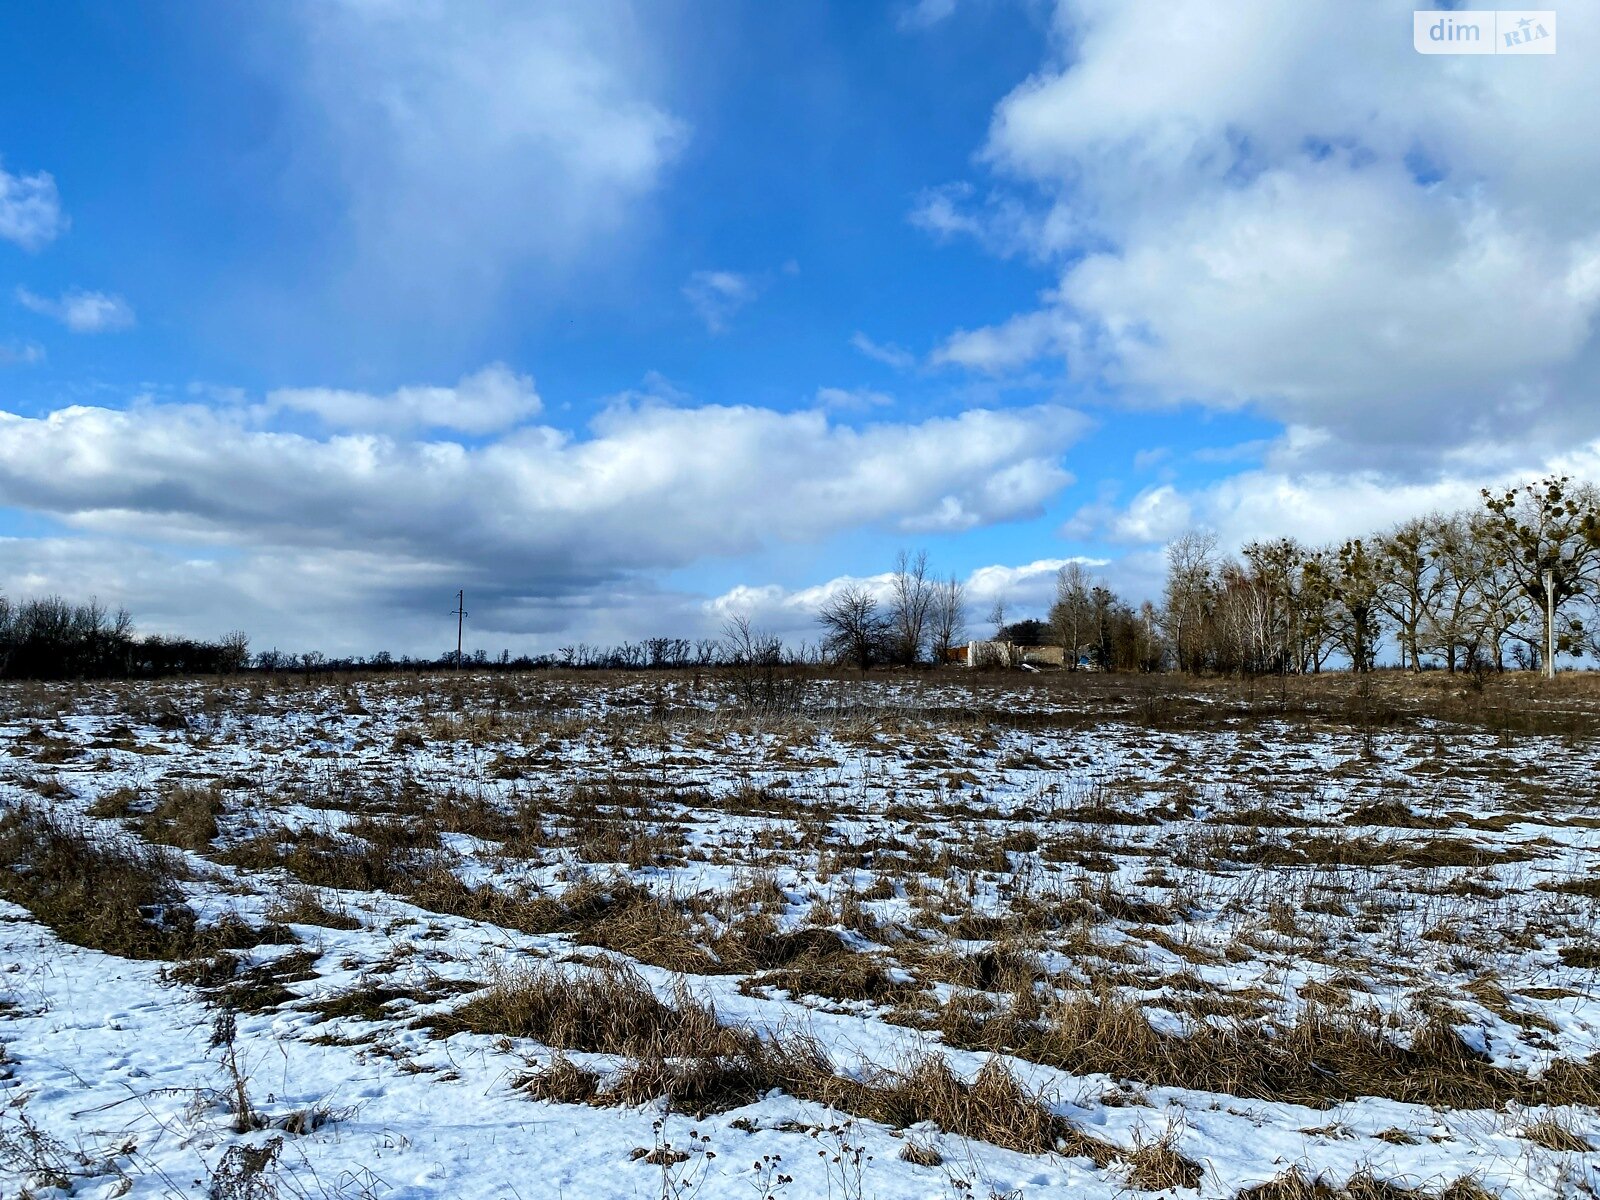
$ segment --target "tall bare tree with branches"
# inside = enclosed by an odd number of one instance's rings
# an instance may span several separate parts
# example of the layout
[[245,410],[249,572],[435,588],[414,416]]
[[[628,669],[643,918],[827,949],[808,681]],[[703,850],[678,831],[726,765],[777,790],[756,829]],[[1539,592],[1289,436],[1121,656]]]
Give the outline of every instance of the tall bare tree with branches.
[[1199,653],[1207,614],[1206,609],[1215,589],[1217,536],[1209,530],[1190,530],[1172,541],[1166,549],[1168,571],[1165,601],[1162,611],[1163,627],[1172,646],[1179,671],[1192,671],[1201,666]]
[[944,662],[951,648],[965,638],[966,613],[965,585],[953,574],[947,578],[934,583],[929,618],[930,639],[935,662]]
[[818,620],[824,631],[824,648],[835,659],[850,663],[865,671],[874,663],[881,660],[890,629],[890,623],[881,608],[878,597],[870,588],[860,583],[852,582],[842,587],[829,598],[818,611]]
[[922,550],[913,555],[902,549],[898,554],[891,580],[891,595],[888,618],[892,629],[895,656],[902,665],[913,665],[920,659],[927,637],[929,619],[934,597],[934,585],[928,576],[926,551]]
[[1055,600],[1049,612],[1049,621],[1064,649],[1064,660],[1070,669],[1076,670],[1080,649],[1088,638],[1094,636],[1096,609],[1094,595],[1096,582],[1083,563],[1067,562],[1057,570]]

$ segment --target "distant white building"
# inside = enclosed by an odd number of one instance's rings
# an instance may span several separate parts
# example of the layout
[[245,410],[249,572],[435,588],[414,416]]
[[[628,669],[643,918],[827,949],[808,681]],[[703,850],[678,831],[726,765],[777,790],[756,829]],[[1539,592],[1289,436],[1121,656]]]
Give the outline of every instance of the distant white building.
[[972,640],[967,644],[966,666],[973,669],[992,668],[1015,668],[1021,665],[1023,658],[1021,649],[1008,641],[986,640]]

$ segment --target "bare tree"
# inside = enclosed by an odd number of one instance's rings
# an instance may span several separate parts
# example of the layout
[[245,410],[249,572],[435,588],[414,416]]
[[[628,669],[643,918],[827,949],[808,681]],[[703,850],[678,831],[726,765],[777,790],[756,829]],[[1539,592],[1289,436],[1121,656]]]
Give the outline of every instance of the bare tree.
[[995,625],[995,638],[999,639],[1005,627],[1008,606],[1005,596],[1001,595],[995,598],[988,614],[988,621]]
[[1166,552],[1168,572],[1162,617],[1163,626],[1173,648],[1177,667],[1181,672],[1198,669],[1200,635],[1206,618],[1206,609],[1215,587],[1217,536],[1209,530],[1190,530],[1168,544]]
[[1217,567],[1215,589],[1208,603],[1201,655],[1214,669],[1246,675],[1262,673],[1271,669],[1278,644],[1277,600],[1270,582],[1248,557],[1247,546],[1247,565],[1228,559]]
[[927,555],[925,549],[912,556],[902,549],[898,554],[891,582],[892,591],[889,618],[893,633],[894,649],[897,659],[904,665],[913,665],[920,659],[926,637],[934,586],[927,576]]
[[1163,669],[1166,650],[1159,632],[1158,613],[1154,604],[1146,599],[1139,607],[1135,629],[1136,667],[1143,672],[1155,672]]
[[1474,522],[1460,513],[1438,518],[1429,528],[1427,550],[1435,574],[1436,596],[1426,615],[1422,631],[1422,645],[1443,657],[1447,671],[1453,675],[1463,662],[1475,664],[1482,660],[1488,638],[1485,626],[1491,571],[1483,541],[1474,534]]
[[824,645],[830,655],[836,659],[854,664],[864,671],[881,658],[889,626],[875,594],[867,587],[858,583],[850,583],[834,594],[818,611],[818,619],[824,630]]
[[1394,621],[1401,657],[1401,666],[1419,672],[1424,629],[1433,617],[1448,579],[1440,570],[1434,553],[1437,542],[1435,531],[1445,518],[1435,515],[1405,520],[1377,540],[1379,564],[1388,581],[1380,596],[1380,607]]
[[953,573],[948,579],[934,583],[929,619],[933,655],[935,662],[944,662],[951,648],[965,637],[965,586]]
[[783,670],[784,658],[782,642],[778,637],[756,627],[747,613],[734,613],[722,626],[721,659],[729,667],[737,694],[747,706],[762,710],[775,710],[793,707],[801,693],[801,681]]
[[1307,671],[1311,656],[1310,645],[1319,635],[1320,622],[1315,598],[1306,586],[1305,569],[1308,552],[1297,540],[1285,537],[1271,540],[1247,543],[1242,552],[1251,574],[1253,585],[1262,595],[1263,617],[1257,632],[1258,670],[1279,673]]
[[1056,598],[1049,614],[1049,621],[1064,648],[1064,663],[1076,671],[1080,648],[1094,627],[1096,609],[1094,593],[1097,583],[1081,562],[1069,562],[1058,570],[1056,580]]
[[1548,610],[1552,624],[1545,638],[1527,639],[1552,663],[1557,652],[1583,653],[1582,623],[1564,612],[1572,600],[1593,594],[1600,585],[1600,493],[1590,484],[1574,486],[1570,476],[1552,476],[1502,493],[1482,492],[1487,512],[1479,530],[1492,554],[1492,565],[1507,572],[1541,620]]
[[224,635],[220,645],[220,664],[223,671],[229,674],[236,673],[247,665],[249,658],[248,645],[250,640],[244,631],[235,630]]

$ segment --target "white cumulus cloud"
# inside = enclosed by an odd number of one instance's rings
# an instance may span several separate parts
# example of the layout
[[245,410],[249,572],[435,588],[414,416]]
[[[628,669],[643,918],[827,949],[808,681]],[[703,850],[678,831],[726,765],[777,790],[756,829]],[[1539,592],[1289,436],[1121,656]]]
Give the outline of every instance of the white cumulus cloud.
[[463,378],[454,386],[405,386],[383,395],[341,389],[319,388],[278,389],[267,395],[269,408],[309,413],[331,428],[372,432],[401,432],[420,429],[453,430],[469,434],[494,433],[517,425],[540,413],[541,401],[530,376],[518,375],[503,363],[496,363]]
[[[49,516],[77,535],[45,541],[120,548],[106,557],[108,582],[93,588],[104,598],[143,612],[167,603],[154,563],[177,560],[182,574],[223,580],[194,603],[226,613],[228,596],[262,633],[301,628],[292,580],[313,578],[317,594],[345,598],[370,616],[357,623],[388,642],[437,605],[435,593],[467,585],[498,628],[525,639],[668,631],[704,623],[704,612],[650,582],[658,573],[789,544],[816,543],[850,529],[951,532],[1038,515],[1070,479],[1060,459],[1088,426],[1073,410],[1044,406],[849,427],[833,423],[823,409],[781,412],[750,406],[676,406],[618,401],[579,436],[529,421],[498,429],[536,403],[530,381],[493,366],[451,388],[402,388],[386,397],[316,388],[223,407],[143,401],[122,409],[70,405],[36,416],[0,412],[0,504]],[[25,542],[4,551],[14,561],[56,563],[41,579],[70,592],[85,551]],[[377,420],[377,427],[313,437],[281,426],[288,413],[311,413],[337,428]],[[485,435],[472,443],[405,431],[468,427]],[[142,564],[119,589],[110,565],[135,559]]]
[[[1506,58],[1421,58],[1410,49],[1408,13],[1374,1],[1058,0],[1047,62],[997,106],[982,154],[990,191],[963,181],[925,195],[913,218],[943,236],[973,235],[993,250],[1060,262],[1058,281],[1031,309],[949,334],[932,361],[1001,373],[1041,359],[1061,359],[1071,377],[1109,386],[1129,401],[1253,407],[1288,424],[1328,433],[1322,454],[1353,457],[1376,446],[1407,470],[1430,469],[1461,445],[1509,438],[1546,451],[1597,429],[1577,404],[1600,362],[1600,150],[1580,116],[1600,105],[1600,77],[1580,55],[1544,57],[1533,72]],[[1600,35],[1600,1],[1580,0],[1562,10],[1563,25],[1579,36]]]

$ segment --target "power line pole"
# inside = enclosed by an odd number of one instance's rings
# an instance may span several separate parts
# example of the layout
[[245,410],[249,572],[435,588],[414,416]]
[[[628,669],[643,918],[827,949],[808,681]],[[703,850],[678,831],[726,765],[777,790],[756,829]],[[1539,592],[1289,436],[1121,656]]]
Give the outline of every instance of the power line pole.
[[456,667],[458,671],[462,669],[462,636],[464,616],[468,614],[464,608],[464,590],[458,590],[458,602],[457,609],[451,611],[458,616],[458,639],[456,661]]

